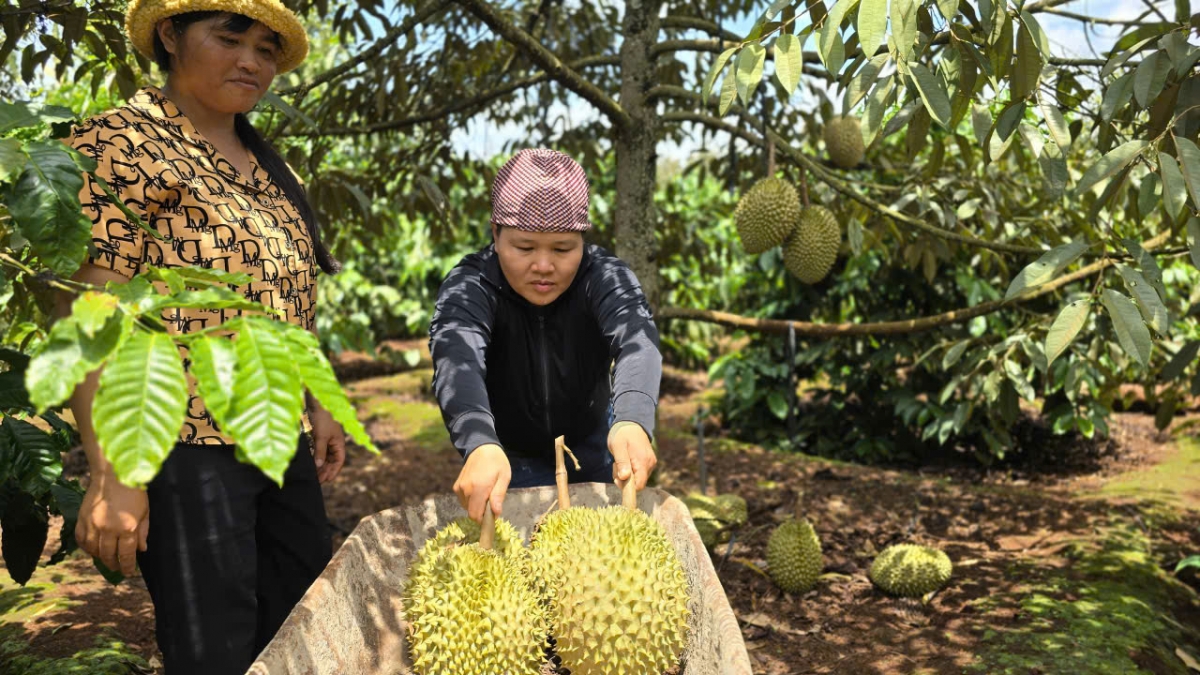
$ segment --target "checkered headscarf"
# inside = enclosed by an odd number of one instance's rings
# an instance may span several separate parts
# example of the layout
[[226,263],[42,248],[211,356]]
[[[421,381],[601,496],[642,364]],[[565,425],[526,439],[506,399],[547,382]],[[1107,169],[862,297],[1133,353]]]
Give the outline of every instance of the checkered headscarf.
[[492,188],[492,224],[533,232],[584,232],[592,227],[588,218],[589,183],[581,166],[566,154],[548,148],[521,150],[499,170]]

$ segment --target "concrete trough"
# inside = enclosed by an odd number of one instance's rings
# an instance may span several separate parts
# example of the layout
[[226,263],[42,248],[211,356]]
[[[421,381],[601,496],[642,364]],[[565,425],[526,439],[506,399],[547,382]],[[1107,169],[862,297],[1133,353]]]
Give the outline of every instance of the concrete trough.
[[[419,506],[386,510],[363,519],[249,670],[254,675],[404,675],[412,672],[408,656],[402,595],[410,562],[428,537],[444,525],[465,514],[453,494],[431,497]],[[638,495],[638,506],[663,524],[679,555],[691,585],[689,641],[682,658],[682,675],[751,675],[751,667],[739,626],[685,505],[658,488],[647,488]],[[510,490],[506,496],[503,515],[527,540],[535,523],[556,501],[554,486]],[[620,490],[613,485],[590,483],[570,486],[571,505],[597,507],[621,503]]]

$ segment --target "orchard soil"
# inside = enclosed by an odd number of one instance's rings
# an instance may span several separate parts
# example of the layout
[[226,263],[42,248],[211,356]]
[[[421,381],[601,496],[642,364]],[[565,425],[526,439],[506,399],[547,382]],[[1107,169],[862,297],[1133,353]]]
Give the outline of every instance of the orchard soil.
[[[1200,443],[1183,433],[1158,433],[1152,416],[1130,412],[1115,415],[1113,440],[1102,443],[1039,434],[1032,418],[1022,459],[989,471],[964,461],[924,467],[868,467],[770,451],[723,437],[712,419],[705,425],[708,491],[735,492],[749,501],[750,523],[711,556],[740,624],[755,672],[763,675],[913,673],[1187,673],[1200,671],[1200,602],[1195,569],[1174,575],[1176,562],[1200,551]],[[449,492],[460,465],[431,396],[427,353],[415,369],[405,370],[356,355],[343,355],[336,364],[382,457],[353,448],[339,480],[324,489],[336,547],[364,516],[392,506],[416,504],[436,492]],[[140,577],[110,587],[80,554],[58,565],[40,567],[28,587],[18,587],[0,570],[0,644],[28,643],[26,653],[42,659],[62,658],[94,646],[97,637],[116,638],[132,656],[130,672],[159,672],[152,607]],[[694,415],[701,402],[714,395],[701,374],[667,370],[661,407],[657,486],[680,496],[700,487]],[[949,586],[926,599],[895,599],[874,590],[866,575],[873,556],[889,544],[911,541],[942,547],[956,563]],[[763,558],[772,527],[795,514],[811,519],[823,541],[826,570],[814,591],[801,595],[782,594],[769,580]],[[1186,428],[1197,414],[1177,416],[1172,429]],[[67,470],[82,474],[82,457],[70,456]],[[423,347],[413,342],[392,345],[400,351]],[[57,531],[52,531],[47,553],[58,547]]]

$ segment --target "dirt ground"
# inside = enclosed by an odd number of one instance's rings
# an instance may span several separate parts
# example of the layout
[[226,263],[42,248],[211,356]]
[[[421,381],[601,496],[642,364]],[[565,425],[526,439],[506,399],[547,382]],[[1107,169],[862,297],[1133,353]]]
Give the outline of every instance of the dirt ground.
[[[987,471],[965,465],[908,470],[872,468],[776,453],[726,440],[710,427],[705,445],[709,491],[735,492],[749,501],[749,524],[713,553],[713,562],[740,623],[755,673],[778,675],[817,673],[1188,673],[1188,659],[1200,659],[1200,604],[1195,573],[1172,574],[1176,562],[1200,550],[1200,441],[1156,433],[1152,416],[1125,412],[1115,416],[1113,442],[1073,452],[1090,456],[1085,463],[1062,460],[1060,471],[1022,471],[1020,465]],[[347,385],[382,456],[353,451],[339,480],[326,488],[327,506],[337,546],[363,516],[391,506],[417,503],[434,493],[449,491],[459,466],[429,393],[427,363],[413,371],[385,374],[358,359],[340,363]],[[97,636],[114,636],[151,665],[133,672],[156,672],[152,609],[139,578],[111,587],[92,570],[90,560],[76,556],[59,565],[40,568],[29,586],[19,589],[0,572],[0,639],[28,642],[30,654],[55,659],[94,645]],[[679,496],[699,488],[698,443],[690,419],[704,390],[703,375],[670,371],[664,385],[657,486]],[[945,589],[924,600],[893,599],[875,590],[865,574],[875,554],[889,544],[911,541],[943,548],[955,563],[954,577]],[[765,563],[765,545],[774,526],[795,514],[811,520],[821,538],[826,566],[817,588],[803,595],[782,594],[770,580]]]

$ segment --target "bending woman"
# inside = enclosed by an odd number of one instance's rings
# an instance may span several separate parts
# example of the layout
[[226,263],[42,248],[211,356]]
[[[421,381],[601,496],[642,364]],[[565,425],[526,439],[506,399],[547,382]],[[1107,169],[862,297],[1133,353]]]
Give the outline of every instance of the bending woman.
[[657,463],[651,442],[661,377],[660,339],[647,302],[634,274],[623,261],[597,246],[585,244],[583,233],[591,227],[588,215],[588,181],[581,167],[568,156],[550,149],[522,150],[499,171],[492,188],[492,245],[465,257],[448,275],[440,290],[431,327],[431,351],[435,367],[434,387],[451,439],[465,460],[454,489],[472,519],[481,520],[487,499],[498,516],[507,488],[554,484],[554,439],[562,435],[581,463],[581,472],[568,465],[570,482],[634,481],[640,491]]

